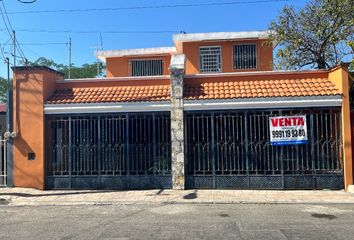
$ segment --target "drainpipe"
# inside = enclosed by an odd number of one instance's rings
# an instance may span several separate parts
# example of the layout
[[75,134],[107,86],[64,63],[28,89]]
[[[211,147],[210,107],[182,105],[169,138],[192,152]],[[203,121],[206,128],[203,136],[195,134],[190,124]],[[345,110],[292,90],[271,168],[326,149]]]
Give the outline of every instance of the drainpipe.
[[172,162],[172,188],[178,190],[185,190],[185,171],[184,148],[184,132],[183,101],[183,82],[185,66],[185,54],[179,54],[177,55],[172,55],[171,59],[171,63],[169,68],[170,72],[171,90],[171,132],[172,154],[171,158]]

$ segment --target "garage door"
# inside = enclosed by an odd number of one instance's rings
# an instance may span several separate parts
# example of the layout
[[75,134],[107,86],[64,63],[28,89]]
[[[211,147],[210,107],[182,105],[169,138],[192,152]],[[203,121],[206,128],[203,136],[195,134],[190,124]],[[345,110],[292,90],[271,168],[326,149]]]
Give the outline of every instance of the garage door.
[[[288,110],[236,111],[206,111],[185,112],[186,164],[186,183],[188,188],[249,189],[343,189],[342,152],[340,126],[340,109],[321,109],[303,110],[292,109]],[[295,116],[297,115],[306,115],[308,142],[304,144],[296,144],[275,146],[270,143],[269,117],[276,116]]]

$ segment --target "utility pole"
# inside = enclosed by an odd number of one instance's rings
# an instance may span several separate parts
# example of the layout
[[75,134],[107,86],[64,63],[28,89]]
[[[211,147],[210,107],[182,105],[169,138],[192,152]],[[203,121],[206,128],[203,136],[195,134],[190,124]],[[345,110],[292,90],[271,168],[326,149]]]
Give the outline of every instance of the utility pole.
[[13,181],[12,183],[13,177],[13,140],[11,136],[13,135],[13,88],[10,79],[10,60],[7,56],[6,60],[7,68],[7,102],[6,123],[6,128],[5,139],[7,139],[6,148],[7,155],[6,160],[6,167],[7,177],[5,180],[5,184],[10,187],[13,186]]
[[[102,34],[100,31],[100,49],[102,52],[103,49],[103,45]],[[97,57],[98,70],[97,68],[98,72],[97,75],[99,78],[100,72],[100,63]]]
[[69,66],[68,79],[71,79],[71,61],[72,47],[72,41],[70,36],[69,41]]
[[13,33],[13,52],[14,62],[13,66],[16,67],[16,34],[14,30]]
[[[103,45],[102,34],[101,32],[99,33],[100,37],[100,46],[99,46],[90,47],[94,49],[95,56],[98,50],[103,50]],[[98,58],[97,59],[96,65],[97,67],[97,72],[96,77],[99,77],[100,75],[100,64],[101,64]]]
[[5,63],[7,64],[7,101],[7,116],[6,114],[7,119],[7,123],[6,130],[7,132],[11,132],[12,130],[12,120],[11,122],[12,116],[12,91],[10,79],[10,61],[8,57],[5,59]]
[[100,63],[98,59],[97,60],[97,64],[96,62],[97,66],[97,79],[99,77],[100,73]]

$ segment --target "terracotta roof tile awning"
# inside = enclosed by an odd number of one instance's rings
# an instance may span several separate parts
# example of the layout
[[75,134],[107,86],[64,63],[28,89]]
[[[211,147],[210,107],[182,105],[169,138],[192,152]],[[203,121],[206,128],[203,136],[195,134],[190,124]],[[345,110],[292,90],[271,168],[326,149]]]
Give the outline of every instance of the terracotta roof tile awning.
[[[217,81],[193,82],[193,78],[186,81],[184,88],[184,100],[212,100],[233,99],[256,98],[296,97],[331,96],[342,94],[329,79],[323,78],[307,78],[305,79],[291,79],[269,80],[238,80],[233,79],[221,81]],[[51,104],[91,103],[137,102],[170,101],[170,86],[166,84],[163,85],[127,86],[97,87],[88,87],[84,88],[74,87],[67,89],[59,89],[52,95],[46,103]]]
[[170,85],[155,85],[153,86],[130,86],[108,87],[86,88],[80,88],[62,89],[58,90],[48,99],[47,104],[58,104],[81,103],[102,103],[125,102],[137,102],[160,101],[165,101],[170,99]]
[[201,100],[205,99],[209,100],[216,99],[228,99],[251,98],[289,97],[298,97],[321,96],[340,95],[340,92],[330,80],[326,79],[295,79],[273,80],[258,80],[232,81],[210,82],[206,82],[194,85],[193,83],[185,85],[184,95],[186,100]]

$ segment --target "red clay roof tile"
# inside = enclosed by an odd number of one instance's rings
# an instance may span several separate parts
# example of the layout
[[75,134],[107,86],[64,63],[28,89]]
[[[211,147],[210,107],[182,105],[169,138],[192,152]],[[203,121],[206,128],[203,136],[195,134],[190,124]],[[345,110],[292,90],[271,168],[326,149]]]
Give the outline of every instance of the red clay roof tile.
[[[191,82],[191,84],[186,83],[184,87],[184,99],[189,100],[216,99],[258,98],[277,97],[289,97],[338,95],[342,94],[329,79],[308,78],[310,79],[291,79],[269,80],[243,80],[234,80],[218,82],[203,82],[198,84]],[[170,85],[156,85],[154,86],[128,86],[106,87],[76,88],[57,90],[46,103],[50,104],[87,103],[131,102],[158,101],[165,101],[170,99]]]
[[[207,82],[196,85],[193,83],[185,85],[185,99],[191,100],[206,99],[248,98],[285,97],[313,96],[340,95],[340,92],[330,80],[319,78],[311,78],[307,79],[291,79],[269,80],[241,81],[215,82],[213,83]],[[195,90],[199,88],[199,92]]]
[[55,92],[47,101],[48,104],[78,103],[98,103],[121,102],[132,102],[155,101],[162,101],[169,100],[170,96],[170,85],[162,85],[160,86],[132,86],[102,87],[82,88],[60,89]]

